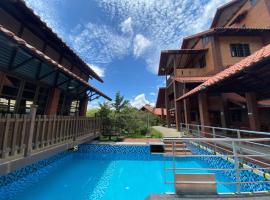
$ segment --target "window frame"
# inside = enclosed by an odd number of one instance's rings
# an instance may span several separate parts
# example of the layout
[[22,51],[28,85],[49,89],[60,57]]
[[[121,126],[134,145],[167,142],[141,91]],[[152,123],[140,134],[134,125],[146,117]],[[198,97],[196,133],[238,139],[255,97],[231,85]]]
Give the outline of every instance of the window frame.
[[250,55],[251,55],[250,46],[248,43],[231,43],[230,46],[231,57],[246,57]]

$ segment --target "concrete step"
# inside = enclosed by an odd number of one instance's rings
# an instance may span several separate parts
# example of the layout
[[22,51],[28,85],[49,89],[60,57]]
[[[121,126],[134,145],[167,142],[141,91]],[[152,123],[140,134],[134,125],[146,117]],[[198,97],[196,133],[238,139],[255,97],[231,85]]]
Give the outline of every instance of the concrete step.
[[[180,151],[191,151],[189,149],[185,148],[177,147],[179,148],[175,148],[174,150],[179,152]],[[173,148],[166,148],[163,150],[168,151],[173,151]]]
[[[183,144],[177,143],[179,144],[174,144],[174,146],[177,147],[186,147],[186,144],[182,143]],[[172,149],[173,145],[173,144],[170,143],[169,145],[169,143],[164,145],[166,149],[166,147],[171,147]]]

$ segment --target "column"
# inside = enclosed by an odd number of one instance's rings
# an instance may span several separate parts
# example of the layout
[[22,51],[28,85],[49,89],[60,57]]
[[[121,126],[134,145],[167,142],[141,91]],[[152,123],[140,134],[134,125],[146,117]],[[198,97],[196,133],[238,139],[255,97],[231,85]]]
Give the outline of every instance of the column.
[[82,116],[86,116],[87,109],[88,103],[88,97],[83,98],[81,101],[80,99],[79,111],[79,115]]
[[[202,126],[209,126],[210,124],[209,114],[208,110],[207,95],[204,93],[200,93],[198,96],[199,109],[200,117],[200,122]],[[207,130],[204,128],[202,128],[202,131],[204,132]]]
[[174,95],[175,111],[175,115],[176,129],[179,130],[180,130],[181,114],[181,106],[180,101],[176,101],[176,99],[180,97],[180,95],[179,82],[178,84],[175,80],[174,83]]
[[246,100],[247,104],[248,116],[250,127],[251,130],[255,130],[259,131],[260,127],[259,117],[258,112],[257,104],[256,95],[255,93],[246,93]]
[[[185,98],[183,101],[184,110],[184,114],[185,122],[186,124],[190,124],[191,121],[189,120],[191,119],[190,116],[190,102],[189,98]],[[184,85],[183,90],[183,95],[188,92],[187,87],[186,89],[186,85]]]
[[167,87],[165,90],[165,101],[167,112],[166,119],[166,123],[168,128],[171,127],[171,120],[170,117],[171,119],[169,106],[168,91],[167,92],[168,88]]
[[220,100],[220,108],[221,122],[221,126],[225,128],[228,127],[228,105],[227,105],[228,103],[226,97],[222,94],[221,94],[220,98],[219,102]]
[[61,93],[60,89],[56,88],[54,88],[50,93],[47,104],[48,105],[45,113],[47,115],[56,115],[57,113],[59,102],[60,97]]

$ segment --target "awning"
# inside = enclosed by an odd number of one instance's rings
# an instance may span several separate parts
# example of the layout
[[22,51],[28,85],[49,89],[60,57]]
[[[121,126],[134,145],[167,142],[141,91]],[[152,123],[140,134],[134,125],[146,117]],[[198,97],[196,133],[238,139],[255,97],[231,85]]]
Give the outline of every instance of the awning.
[[76,95],[81,95],[87,91],[91,90],[90,91],[109,100],[112,100],[103,93],[75,74],[61,65],[57,63],[52,59],[26,42],[26,41],[18,37],[13,33],[0,25],[0,69],[7,71],[11,71],[22,76],[29,78],[32,80],[43,82],[49,85],[58,87],[63,90],[68,90],[71,94]]
[[172,79],[178,82],[183,83],[202,83],[209,79],[211,77],[172,77]]
[[193,89],[184,95],[177,99],[177,101],[186,98],[203,91],[212,92],[216,92],[224,93],[233,92],[239,93],[250,92],[256,92],[259,99],[266,99],[270,97],[270,70],[269,66],[270,62],[270,44],[261,49],[251,55],[247,57],[221,72],[215,75],[197,87]]
[[173,71],[173,62],[175,62],[177,68],[185,68],[190,66],[195,57],[198,57],[204,55],[207,51],[207,49],[180,49],[178,50],[165,50],[161,51],[159,67],[158,75],[164,75],[168,74],[172,69]]

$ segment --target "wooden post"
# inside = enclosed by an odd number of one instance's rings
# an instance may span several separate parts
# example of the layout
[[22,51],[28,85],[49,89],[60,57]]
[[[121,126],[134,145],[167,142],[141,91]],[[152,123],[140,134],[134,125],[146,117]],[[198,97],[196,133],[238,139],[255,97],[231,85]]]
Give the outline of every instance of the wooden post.
[[204,136],[207,129],[203,126],[209,126],[210,124],[210,122],[208,110],[207,95],[205,93],[201,93],[198,95],[199,107],[200,117],[200,121],[202,126],[202,130],[203,132],[202,136]]
[[[184,112],[185,124],[190,124],[190,118],[191,120],[190,113],[190,100],[187,98],[186,97],[183,101]],[[183,95],[188,92],[187,87],[186,89],[186,84],[184,84],[183,89],[182,95],[183,93]]]
[[33,137],[35,125],[35,121],[36,117],[37,106],[35,105],[31,105],[30,112],[30,120],[31,118],[30,124],[30,128],[28,136],[27,144],[25,154],[25,156],[30,156],[32,152],[32,147]]
[[8,138],[10,123],[11,119],[11,115],[9,113],[6,118],[6,123],[5,127],[3,140],[2,153],[2,158],[6,158],[7,154],[9,153],[8,150]]
[[259,131],[260,127],[260,123],[259,118],[257,105],[256,94],[254,93],[246,93],[246,97],[247,105],[248,115],[250,127],[251,130],[255,130]]

